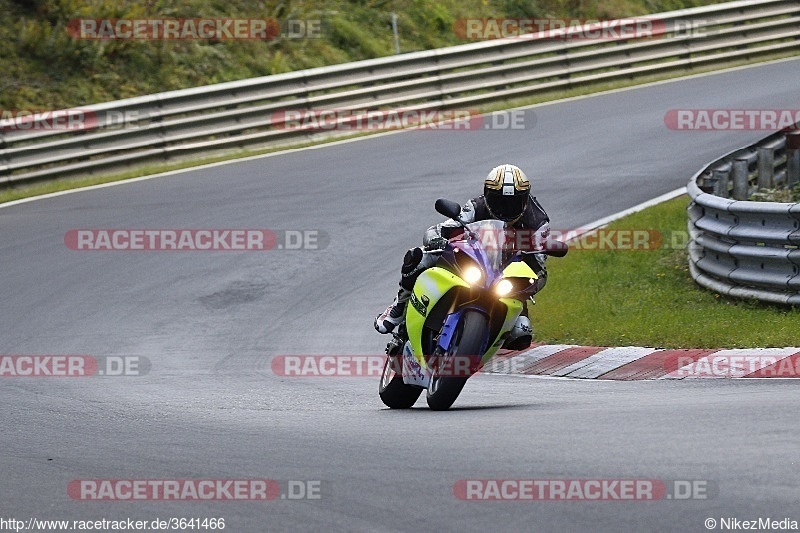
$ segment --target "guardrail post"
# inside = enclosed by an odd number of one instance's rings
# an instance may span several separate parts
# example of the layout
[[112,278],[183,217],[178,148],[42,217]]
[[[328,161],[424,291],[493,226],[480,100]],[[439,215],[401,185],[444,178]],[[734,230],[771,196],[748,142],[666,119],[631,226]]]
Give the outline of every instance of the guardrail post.
[[395,49],[395,54],[400,54],[399,38],[398,35],[397,16],[394,10],[391,15],[391,21],[393,33]]
[[748,161],[745,159],[737,159],[732,162],[733,173],[733,198],[736,200],[746,200],[748,196]]
[[758,158],[757,169],[757,180],[758,190],[769,189],[774,188],[774,149],[767,147],[758,147],[757,150]]
[[786,135],[787,177],[787,186],[790,190],[794,186],[800,183],[800,130],[790,132]]
[[712,174],[714,183],[714,194],[725,198],[729,198],[729,187],[730,169],[719,169],[713,170]]

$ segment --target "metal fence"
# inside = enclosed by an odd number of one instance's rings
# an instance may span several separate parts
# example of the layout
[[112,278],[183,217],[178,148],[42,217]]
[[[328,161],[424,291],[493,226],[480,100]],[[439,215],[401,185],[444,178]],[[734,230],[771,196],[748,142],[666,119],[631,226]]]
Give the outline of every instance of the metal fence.
[[693,177],[687,188],[692,201],[688,207],[689,253],[690,274],[698,284],[722,294],[784,304],[800,304],[800,203],[787,203],[747,201],[754,193],[768,189],[790,189],[800,183],[800,131],[777,132],[756,144],[735,151],[710,164]]
[[648,39],[632,39],[624,36],[601,39],[563,39],[553,32],[477,43],[151,95],[88,106],[80,109],[96,118],[94,127],[78,131],[19,129],[0,121],[0,184],[125,168],[133,164],[158,162],[301,142],[331,133],[314,127],[286,128],[281,111],[334,109],[343,110],[390,109],[453,110],[530,95],[543,91],[566,89],[592,83],[633,78],[754,59],[770,54],[800,50],[800,4],[795,0],[759,0],[734,2],[652,15],[659,33]]

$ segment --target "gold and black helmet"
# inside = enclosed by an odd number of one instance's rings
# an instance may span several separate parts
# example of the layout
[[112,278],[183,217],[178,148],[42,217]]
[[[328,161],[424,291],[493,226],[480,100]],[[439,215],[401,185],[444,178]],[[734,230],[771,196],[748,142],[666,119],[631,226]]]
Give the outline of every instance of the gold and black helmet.
[[523,214],[527,206],[530,190],[530,182],[524,172],[516,166],[511,164],[503,164],[492,169],[487,176],[484,185],[484,195],[489,212],[493,217],[506,222],[516,222]]

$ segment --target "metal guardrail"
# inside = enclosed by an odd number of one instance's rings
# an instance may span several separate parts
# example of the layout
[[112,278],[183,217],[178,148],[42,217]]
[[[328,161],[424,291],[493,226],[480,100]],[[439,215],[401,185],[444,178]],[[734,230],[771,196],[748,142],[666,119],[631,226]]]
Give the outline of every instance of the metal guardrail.
[[83,107],[79,110],[97,117],[96,127],[81,131],[33,131],[6,129],[0,121],[0,184],[102,171],[138,164],[295,143],[331,134],[318,128],[286,128],[280,111],[329,109],[346,110],[405,109],[452,110],[595,82],[626,79],[739,60],[748,60],[774,53],[800,49],[800,4],[795,0],[747,0],[651,15],[665,33],[646,40],[617,37],[600,40],[569,40],[554,38],[556,30],[532,35],[537,38],[511,38],[445,48],[150,95]]
[[793,187],[800,183],[800,130],[774,133],[756,144],[732,152],[708,165],[694,176],[687,187],[691,202],[688,208],[689,262],[691,276],[700,285],[726,295],[792,305],[800,304],[800,203],[757,202],[745,200],[758,190]]

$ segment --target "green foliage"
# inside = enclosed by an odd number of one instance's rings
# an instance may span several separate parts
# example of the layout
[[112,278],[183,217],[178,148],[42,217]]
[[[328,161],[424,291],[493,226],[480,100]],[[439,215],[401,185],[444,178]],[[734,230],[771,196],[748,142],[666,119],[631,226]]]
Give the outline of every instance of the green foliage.
[[367,59],[389,55],[389,41],[382,42],[375,39],[373,35],[363,29],[363,25],[340,16],[335,16],[330,19],[330,39],[332,44],[346,53],[351,56]]
[[763,189],[752,194],[749,200],[753,201],[768,202],[778,202],[787,203],[800,202],[800,183],[791,188],[785,188]]
[[[517,0],[490,2],[486,0],[279,0],[146,0],[0,0],[5,24],[0,25],[0,55],[6,76],[0,77],[0,109],[40,108],[49,109],[83,105],[139,95],[390,55],[395,53],[390,14],[397,13],[401,52],[408,52],[466,43],[452,29],[460,18],[540,17],[609,18],[658,11],[712,0]],[[69,33],[70,20],[85,18],[157,18],[196,18],[201,17],[303,19],[322,20],[321,38],[292,39],[280,38],[270,41],[211,41],[79,40]]]
[[538,15],[541,15],[542,11],[539,8],[537,0],[503,0],[503,10],[508,17],[517,18],[531,18]]

